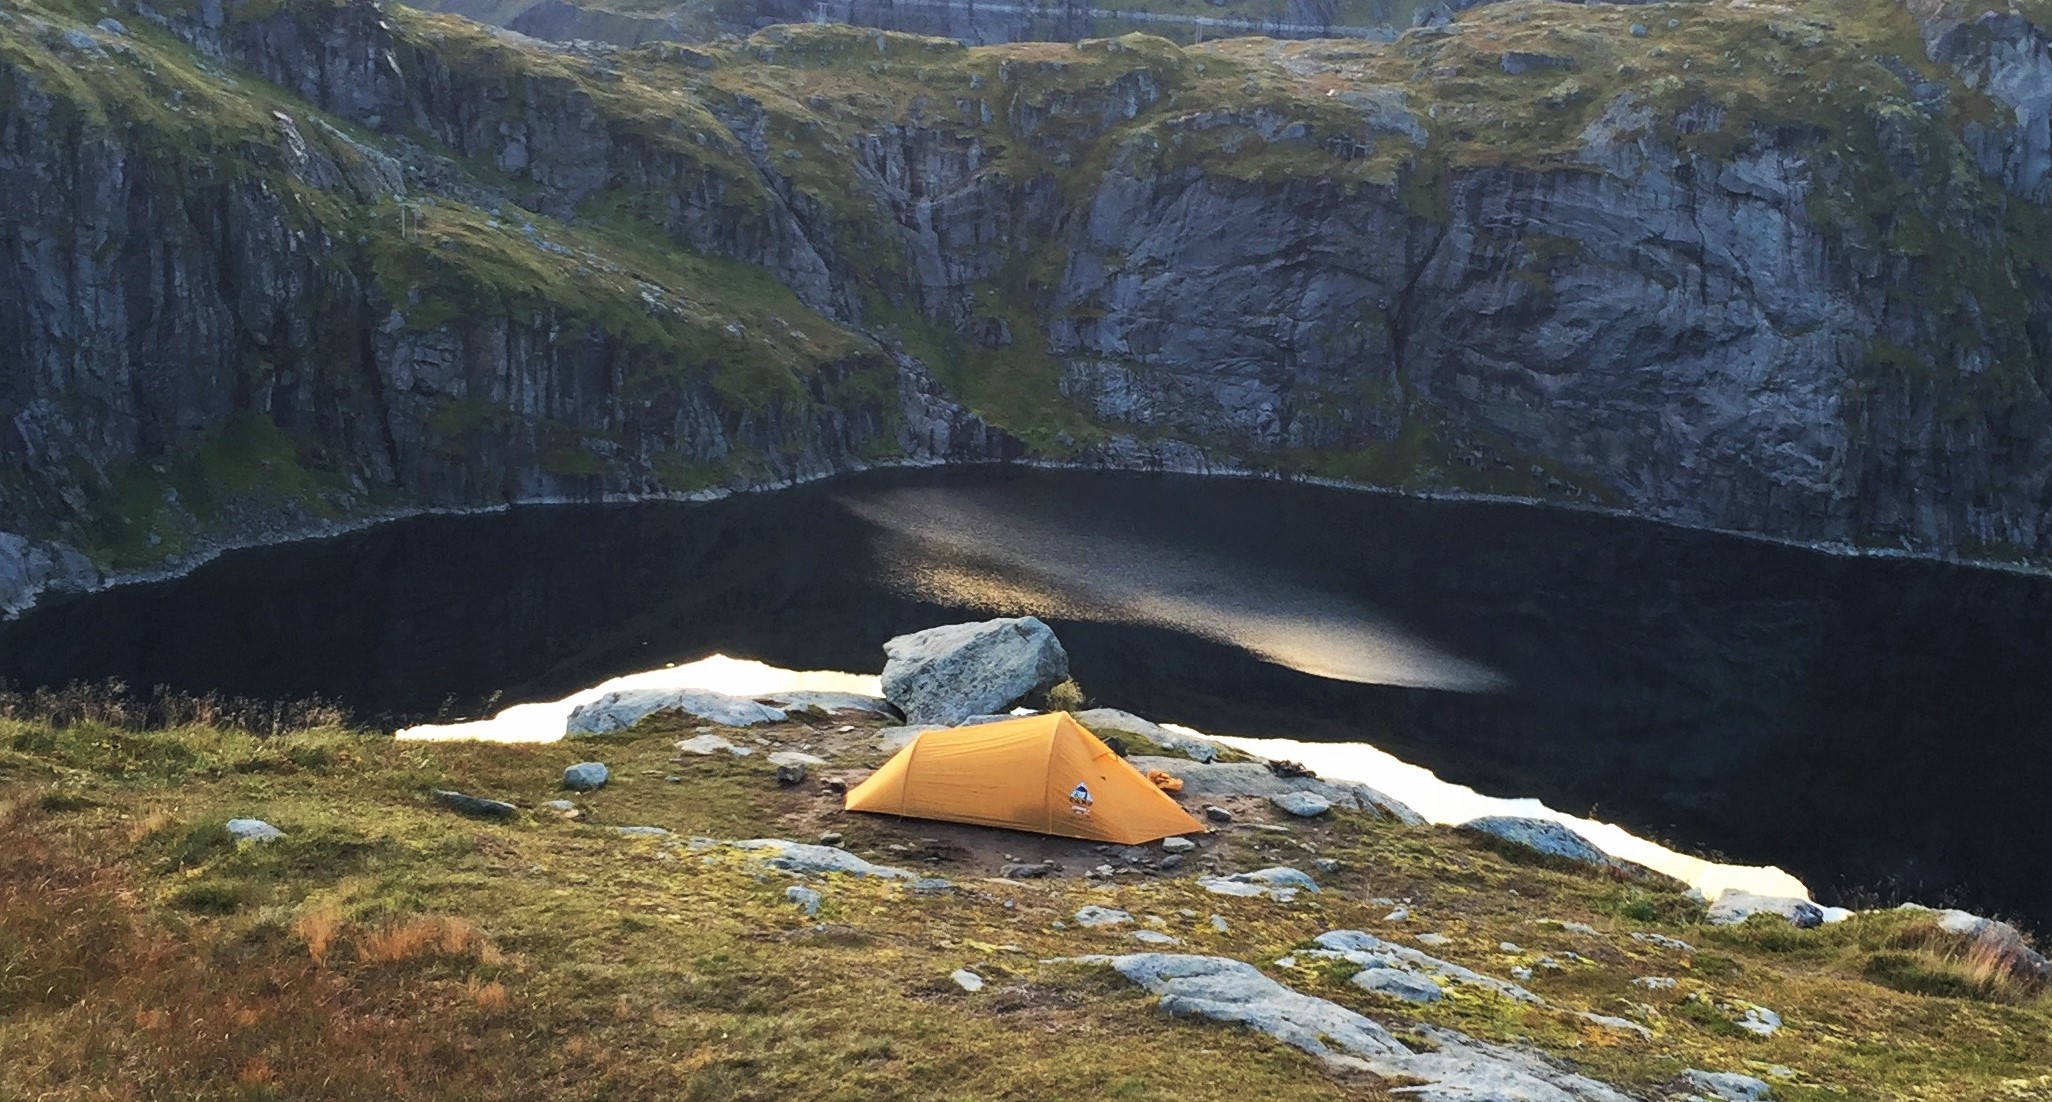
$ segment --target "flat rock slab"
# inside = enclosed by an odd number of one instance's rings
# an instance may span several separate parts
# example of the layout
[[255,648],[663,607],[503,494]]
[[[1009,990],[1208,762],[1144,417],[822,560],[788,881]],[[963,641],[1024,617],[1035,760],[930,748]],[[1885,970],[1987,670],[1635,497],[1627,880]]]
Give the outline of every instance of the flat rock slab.
[[777,751],[767,755],[767,760],[774,766],[798,766],[802,767],[823,766],[828,764],[827,759],[811,754],[798,751]]
[[1092,928],[1130,924],[1134,922],[1133,916],[1128,912],[1092,904],[1082,907],[1071,917],[1077,925]]
[[1311,793],[1326,799],[1331,806],[1379,814],[1410,825],[1422,825],[1425,820],[1409,807],[1364,784],[1309,777],[1283,777],[1270,772],[1267,766],[1257,762],[1203,763],[1157,756],[1134,756],[1128,761],[1143,774],[1156,769],[1171,773],[1184,781],[1183,796],[1197,798],[1244,796],[1270,798],[1297,792]]
[[566,735],[606,734],[628,729],[652,715],[672,712],[686,714],[716,725],[736,727],[783,722],[788,718],[784,712],[744,697],[700,689],[646,689],[613,692],[573,709],[566,722]]
[[1709,905],[1705,919],[1712,925],[1738,925],[1757,914],[1778,915],[1798,928],[1812,928],[1825,923],[1822,908],[1806,900],[1789,897],[1764,896],[1729,888]]
[[436,801],[452,811],[474,818],[508,819],[518,815],[518,808],[511,803],[475,796],[452,790],[433,790],[432,795]]
[[1215,762],[1223,748],[1221,744],[1199,737],[1176,733],[1132,713],[1112,708],[1093,708],[1075,714],[1075,718],[1092,732],[1100,735],[1125,733],[1138,735],[1162,748],[1187,755],[1189,759],[1201,763]]
[[1069,676],[1068,655],[1050,628],[1035,616],[941,626],[893,638],[885,643],[886,662],[881,681],[885,697],[902,711],[910,724],[952,725],[972,716],[1005,712],[1024,697],[1049,689]]
[[1348,981],[1361,990],[1394,998],[1420,1005],[1428,1005],[1444,999],[1444,991],[1439,985],[1423,975],[1398,968],[1363,968]]
[[938,725],[926,724],[884,727],[877,732],[875,745],[877,750],[888,753],[895,753],[908,745],[921,734],[933,730],[946,729]]
[[1298,951],[1297,956],[1343,960],[1366,969],[1384,968],[1412,972],[1466,986],[1481,988],[1526,1005],[1544,1005],[1544,1000],[1518,984],[1479,973],[1461,965],[1438,958],[1414,948],[1393,944],[1357,930],[1335,930],[1319,935],[1315,940],[1320,949]]
[[1683,1078],[1689,1086],[1723,1102],[1764,1102],[1772,1098],[1771,1086],[1763,1080],[1736,1073],[1712,1072],[1694,1069],[1683,1072]]
[[1290,792],[1270,797],[1270,802],[1280,810],[1292,816],[1304,818],[1314,818],[1330,811],[1333,805],[1328,799],[1314,792]]
[[828,846],[801,843],[780,839],[752,839],[727,843],[734,848],[749,852],[771,866],[785,871],[804,874],[825,874],[838,873],[856,876],[916,881],[921,877],[905,869],[876,865],[845,850]]
[[1415,1053],[1376,1021],[1326,999],[1307,996],[1275,981],[1250,964],[1222,957],[1144,952],[1125,956],[1092,958],[1160,997],[1160,1007],[1172,1015],[1233,1023],[1256,1029],[1341,1068],[1363,1070],[1385,1078],[1405,1077],[1419,1082],[1404,1089],[1405,1096],[1433,1102],[1476,1102],[1490,1098],[1523,1102],[1634,1102],[1632,1096],[1574,1072],[1535,1052],[1486,1044],[1451,1030],[1421,1026],[1420,1031],[1433,1050]]
[[751,756],[754,752],[753,748],[740,746],[725,738],[715,734],[703,734],[677,742],[676,749],[681,752],[703,756],[709,756],[723,752],[736,756]]

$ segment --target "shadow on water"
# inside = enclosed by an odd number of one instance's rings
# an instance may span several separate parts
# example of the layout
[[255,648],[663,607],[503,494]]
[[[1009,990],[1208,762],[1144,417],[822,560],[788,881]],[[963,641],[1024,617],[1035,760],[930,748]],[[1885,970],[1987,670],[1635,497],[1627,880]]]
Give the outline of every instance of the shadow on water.
[[388,724],[564,695],[615,675],[721,652],[790,668],[875,671],[888,636],[973,614],[1037,612],[1055,624],[1088,691],[1112,705],[1219,733],[1367,742],[1483,792],[1528,796],[1745,863],[1779,863],[1829,899],[1897,894],[2018,914],[2052,926],[2048,797],[2052,785],[2052,581],[1911,561],[1849,559],[1611,518],[1511,506],[1429,503],[1276,483],[1120,474],[983,469],[879,473],[716,503],[536,508],[484,516],[421,518],[331,540],[229,555],[180,581],[54,601],[0,631],[0,675],[20,686],[99,678],[263,697],[329,696]]

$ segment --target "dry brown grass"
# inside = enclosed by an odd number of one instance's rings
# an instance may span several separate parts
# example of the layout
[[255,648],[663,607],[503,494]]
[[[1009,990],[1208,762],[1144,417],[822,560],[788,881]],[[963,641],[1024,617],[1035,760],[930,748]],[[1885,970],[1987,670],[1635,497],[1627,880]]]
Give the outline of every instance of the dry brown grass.
[[400,919],[367,932],[355,948],[382,965],[341,967],[335,947],[349,942],[349,928],[332,909],[311,909],[292,925],[305,950],[290,938],[220,938],[211,923],[159,918],[110,850],[44,817],[25,801],[0,806],[0,1051],[0,1098],[127,1100],[175,1098],[308,1099],[510,1099],[532,1096],[536,1074],[548,1075],[561,1059],[528,1043],[547,1029],[506,1019],[517,1001],[501,981],[465,974],[491,945],[469,922],[450,918]]
[[202,727],[230,729],[261,735],[338,728],[348,724],[349,714],[337,704],[315,698],[287,702],[258,700],[213,694],[196,695],[174,692],[161,685],[146,695],[135,692],[119,679],[31,690],[0,692],[0,719],[47,724],[54,727],[87,725],[134,731]]

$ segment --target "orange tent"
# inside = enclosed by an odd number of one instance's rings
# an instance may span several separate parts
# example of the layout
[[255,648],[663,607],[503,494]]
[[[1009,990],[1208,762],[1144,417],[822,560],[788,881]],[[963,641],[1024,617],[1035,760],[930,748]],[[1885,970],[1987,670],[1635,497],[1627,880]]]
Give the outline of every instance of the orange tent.
[[1139,844],[1174,835],[1202,832],[1205,828],[1071,716],[1064,712],[922,733],[846,797],[845,809],[991,826],[1123,844]]

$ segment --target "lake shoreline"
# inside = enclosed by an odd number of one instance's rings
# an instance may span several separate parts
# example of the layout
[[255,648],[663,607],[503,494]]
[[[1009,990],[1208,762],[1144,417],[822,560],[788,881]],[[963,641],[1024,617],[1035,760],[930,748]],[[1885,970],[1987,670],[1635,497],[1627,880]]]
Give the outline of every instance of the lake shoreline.
[[1310,486],[1346,492],[1437,503],[1515,506],[1634,521],[1682,531],[1717,535],[1844,558],[1927,563],[2027,577],[2052,578],[2052,565],[1864,546],[1838,541],[1801,540],[1757,532],[1697,524],[1600,504],[1527,496],[1448,490],[1415,490],[1316,476],[1257,470],[1231,463],[1176,464],[984,459],[967,461],[889,460],[863,463],[746,486],[657,494],[604,494],[593,497],[542,496],[492,504],[390,508],[315,527],[281,529],[240,539],[214,540],[154,567],[104,572],[90,585],[31,583],[13,593],[0,593],[0,620],[16,620],[50,597],[83,597],[121,587],[175,581],[227,554],[332,539],[423,517],[498,515],[517,509],[576,506],[708,503],[742,495],[765,494],[879,471],[948,469],[1013,468],[1184,476]]

